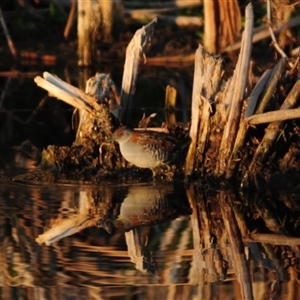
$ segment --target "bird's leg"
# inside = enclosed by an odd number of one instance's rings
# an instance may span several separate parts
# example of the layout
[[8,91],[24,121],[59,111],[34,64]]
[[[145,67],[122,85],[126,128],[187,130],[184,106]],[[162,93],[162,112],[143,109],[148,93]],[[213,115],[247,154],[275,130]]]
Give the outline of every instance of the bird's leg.
[[152,178],[155,178],[157,174],[156,175],[156,170],[155,169],[151,169],[152,173]]
[[102,166],[103,162],[103,161],[102,154],[103,154],[102,147],[105,146],[111,145],[111,143],[106,142],[102,142],[99,148],[99,162]]

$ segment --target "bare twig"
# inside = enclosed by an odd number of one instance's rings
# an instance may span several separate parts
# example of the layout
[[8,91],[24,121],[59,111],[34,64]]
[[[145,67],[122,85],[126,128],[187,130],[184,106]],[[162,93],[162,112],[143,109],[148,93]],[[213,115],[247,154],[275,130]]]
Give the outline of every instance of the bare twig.
[[9,85],[11,82],[11,77],[8,77],[7,79],[4,87],[0,97],[0,111],[2,108],[2,106],[8,90]]
[[148,7],[155,8],[159,7],[178,8],[201,6],[202,2],[201,0],[178,0],[174,1],[162,1],[164,2],[158,1],[124,1],[124,6],[127,7]]
[[[267,38],[270,37],[270,32],[268,28],[268,26],[264,25],[259,27],[255,28],[253,37],[252,42],[255,43]],[[277,31],[277,32],[281,32],[283,29],[298,26],[300,23],[300,16],[298,16],[291,19],[287,22],[278,26]],[[241,41],[239,41],[235,43],[231,45],[230,45],[223,50],[224,52],[228,52],[238,50],[241,46]]]
[[4,33],[6,37],[8,44],[9,47],[12,55],[13,55],[14,59],[17,59],[17,53],[12,40],[11,38],[7,27],[3,16],[1,6],[0,9],[0,21],[3,28]]
[[70,12],[68,18],[67,23],[65,27],[64,33],[64,37],[67,39],[69,35],[70,31],[71,28],[73,23],[76,11],[77,2],[76,0],[72,0],[72,2]]
[[199,27],[203,26],[204,22],[203,18],[196,16],[198,17],[188,16],[176,16],[164,15],[149,11],[145,10],[126,10],[125,13],[127,15],[132,19],[135,20],[141,20],[157,18],[161,21],[168,23],[177,24],[175,25],[183,27],[186,26],[195,26]]
[[182,56],[182,55],[165,56],[153,57],[148,57],[147,60],[147,65],[158,66],[163,66],[167,65],[170,67],[174,66],[178,67],[178,65],[182,66],[186,65],[190,65],[194,63],[195,59],[195,55],[194,53],[190,53],[192,54]]
[[29,116],[28,118],[24,119],[21,118],[16,115],[13,110],[5,111],[8,115],[9,115],[17,122],[24,125],[30,124],[34,118],[44,106],[47,101],[48,97],[47,95],[43,97],[35,108]]
[[55,0],[49,0],[56,5],[64,16],[65,16],[66,18],[67,14],[64,9],[62,5],[61,6],[61,1]]
[[272,24],[271,7],[271,1],[269,0],[267,0],[267,23],[270,33],[270,35],[274,44],[275,49],[277,50],[282,57],[287,58],[287,56],[283,50],[280,47],[277,41],[274,33],[272,28]]
[[38,72],[22,72],[14,70],[10,70],[12,71],[4,71],[0,72],[0,77],[15,78],[32,78],[38,75]]

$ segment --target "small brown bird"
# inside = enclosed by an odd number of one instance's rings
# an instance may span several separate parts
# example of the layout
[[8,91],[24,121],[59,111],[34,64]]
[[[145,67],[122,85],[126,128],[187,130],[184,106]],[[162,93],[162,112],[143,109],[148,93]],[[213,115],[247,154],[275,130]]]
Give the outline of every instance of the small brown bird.
[[122,156],[129,162],[140,168],[150,168],[155,176],[155,169],[160,166],[168,164],[175,161],[189,143],[186,139],[182,140],[174,137],[166,133],[147,130],[135,130],[125,126],[122,126],[117,129],[109,140],[109,142],[116,141],[118,142]]

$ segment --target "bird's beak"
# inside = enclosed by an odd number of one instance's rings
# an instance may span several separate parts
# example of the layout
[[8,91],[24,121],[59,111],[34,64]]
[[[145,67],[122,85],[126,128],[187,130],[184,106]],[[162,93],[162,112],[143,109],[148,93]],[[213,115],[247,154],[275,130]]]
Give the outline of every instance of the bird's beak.
[[115,141],[115,138],[112,136],[106,140],[107,143],[111,143]]

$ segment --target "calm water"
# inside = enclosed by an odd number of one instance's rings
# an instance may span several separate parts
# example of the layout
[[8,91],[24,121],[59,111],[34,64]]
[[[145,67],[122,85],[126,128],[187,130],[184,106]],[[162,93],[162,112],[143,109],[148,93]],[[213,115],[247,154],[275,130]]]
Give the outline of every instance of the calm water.
[[[295,246],[289,247],[273,246],[268,243],[246,242],[239,248],[239,238],[225,222],[231,222],[226,202],[221,211],[210,209],[221,199],[204,198],[200,185],[166,184],[162,185],[158,183],[111,185],[34,184],[6,181],[2,181],[0,192],[0,291],[1,299],[249,299],[249,289],[253,292],[253,299],[299,299],[300,295],[298,272],[299,248]],[[221,224],[207,224],[208,220]],[[216,227],[220,232],[216,241]],[[209,219],[204,215],[210,214]]]
[[[161,294],[166,299],[172,299],[176,290],[182,290],[183,295],[190,297],[199,293],[193,274],[194,270],[192,231],[190,216],[191,210],[186,196],[180,188],[176,190],[177,195],[183,194],[178,198],[174,197],[174,187],[140,185],[132,186],[107,186],[99,187],[71,185],[65,186],[52,185],[36,186],[28,186],[16,183],[3,183],[1,187],[0,197],[1,221],[1,294],[3,299],[87,299],[101,298],[106,299],[120,298],[135,299],[156,299]],[[116,222],[123,222],[126,232],[119,228],[120,224],[114,224],[110,234],[103,229],[94,226],[47,246],[37,244],[36,237],[45,231],[51,220],[62,219],[66,220],[92,212],[95,219],[103,215],[112,219]],[[152,226],[147,224],[162,223]]]
[[[128,187],[104,187],[64,186],[46,185],[42,187],[14,184],[2,184],[0,197],[1,209],[1,281],[2,293],[4,299],[18,299],[23,296],[38,295],[36,299],[67,298],[71,290],[78,298],[78,292],[84,297],[95,293],[101,295],[103,290],[105,297],[112,297],[119,294],[128,295],[143,292],[138,290],[137,286],[147,286],[159,282],[163,284],[174,283],[185,284],[189,279],[179,274],[187,268],[191,261],[192,251],[191,231],[189,218],[184,215],[177,219],[162,225],[158,225],[151,228],[149,226],[125,232],[113,228],[110,235],[103,228],[92,227],[85,229],[78,233],[47,246],[39,246],[35,239],[43,233],[51,221],[62,219],[66,220],[93,212],[94,218],[99,218],[102,214],[111,218],[129,218],[149,213],[161,222],[158,209],[170,210],[170,218],[176,218],[179,214],[177,206],[171,203],[171,199],[161,198],[160,191],[156,190],[149,194],[148,203],[145,198],[142,203],[137,199],[140,194],[152,190],[145,186],[137,187],[133,189]],[[131,234],[138,236],[142,242],[137,245],[137,253],[130,253],[125,241],[132,239]],[[182,208],[182,213],[190,213],[189,206]],[[173,226],[179,237],[169,232]],[[179,241],[180,247],[178,254],[176,252]],[[160,272],[168,272],[164,275],[159,277]],[[119,198],[121,194],[125,195],[125,199]],[[164,260],[164,254],[169,258]],[[176,255],[180,256],[174,261]]]

